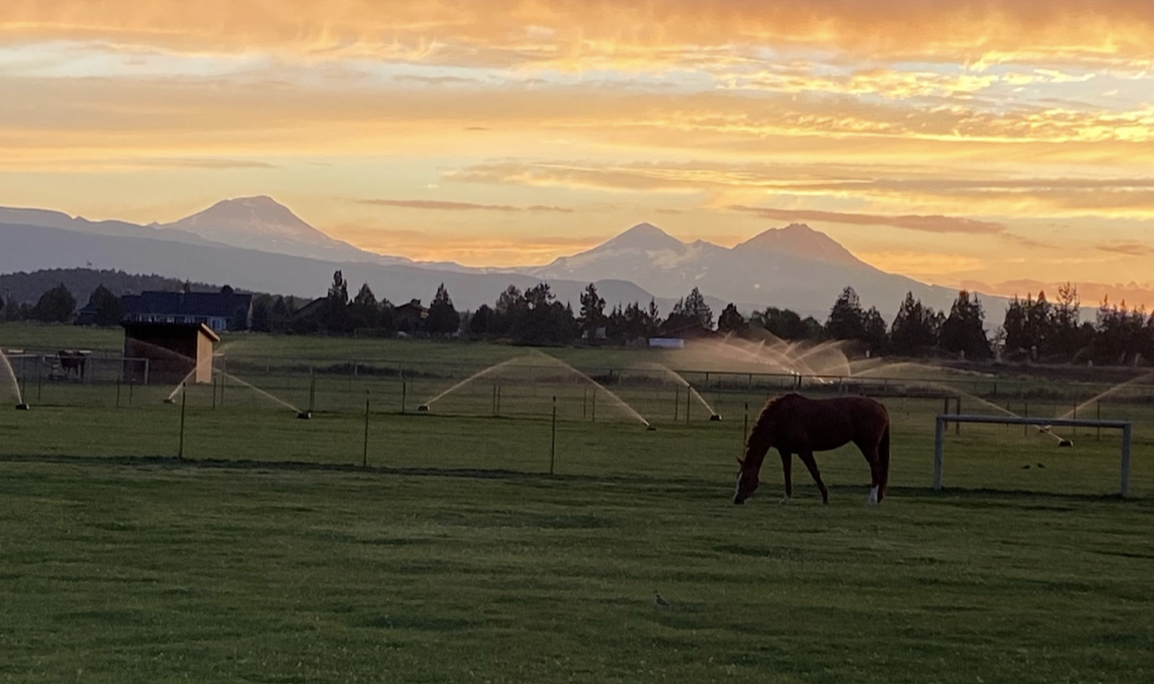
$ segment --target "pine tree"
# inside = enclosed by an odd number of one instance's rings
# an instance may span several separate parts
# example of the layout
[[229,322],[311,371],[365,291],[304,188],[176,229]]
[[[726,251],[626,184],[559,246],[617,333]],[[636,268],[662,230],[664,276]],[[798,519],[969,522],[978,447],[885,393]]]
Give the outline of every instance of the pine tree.
[[458,332],[460,325],[460,316],[453,304],[450,296],[443,282],[439,287],[430,306],[427,326],[430,333],[442,335],[451,335]]
[[854,288],[846,287],[836,301],[831,310],[825,326],[825,330],[828,337],[835,340],[860,340],[865,338],[865,325],[866,315],[861,306],[860,300]]

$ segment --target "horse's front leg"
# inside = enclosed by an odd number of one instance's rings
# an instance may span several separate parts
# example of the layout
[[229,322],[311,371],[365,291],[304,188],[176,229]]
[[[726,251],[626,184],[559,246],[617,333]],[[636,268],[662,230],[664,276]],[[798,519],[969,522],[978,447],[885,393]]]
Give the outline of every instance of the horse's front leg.
[[792,454],[787,451],[779,449],[783,470],[785,493],[785,498],[780,502],[783,504],[788,504],[792,497],[792,479],[791,474],[792,458]]
[[817,485],[822,495],[823,503],[828,504],[828,491],[819,473],[812,451],[800,451],[799,456],[806,466]]

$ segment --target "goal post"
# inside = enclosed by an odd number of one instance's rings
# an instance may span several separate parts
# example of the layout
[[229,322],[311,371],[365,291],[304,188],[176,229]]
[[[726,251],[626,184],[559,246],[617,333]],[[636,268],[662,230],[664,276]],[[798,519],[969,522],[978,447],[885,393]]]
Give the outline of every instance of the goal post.
[[1131,421],[1107,420],[1094,420],[1030,418],[1012,416],[987,416],[940,414],[936,417],[933,490],[940,491],[943,487],[944,435],[948,423],[970,423],[1004,425],[1021,425],[1043,427],[1095,427],[1121,430],[1122,434],[1120,483],[1120,496],[1125,497],[1129,496],[1130,482],[1132,426]]

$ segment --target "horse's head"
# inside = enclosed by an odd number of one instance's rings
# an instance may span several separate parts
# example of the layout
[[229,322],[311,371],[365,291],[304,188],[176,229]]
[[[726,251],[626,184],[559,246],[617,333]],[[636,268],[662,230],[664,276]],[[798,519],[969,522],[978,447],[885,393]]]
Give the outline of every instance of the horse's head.
[[748,456],[744,459],[737,459],[740,466],[735,488],[734,504],[739,505],[743,504],[754,492],[759,487],[759,472],[760,468],[754,463],[757,460]]

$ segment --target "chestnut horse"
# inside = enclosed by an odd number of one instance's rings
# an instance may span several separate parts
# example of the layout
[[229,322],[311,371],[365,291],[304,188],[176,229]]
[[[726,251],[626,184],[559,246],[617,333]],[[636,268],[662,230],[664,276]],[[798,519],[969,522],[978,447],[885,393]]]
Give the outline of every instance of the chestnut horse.
[[819,489],[824,503],[828,504],[828,491],[820,476],[813,452],[833,450],[851,442],[857,446],[870,464],[872,486],[868,501],[872,504],[880,503],[884,497],[887,485],[890,455],[890,429],[888,412],[882,404],[866,397],[839,397],[814,401],[797,394],[789,394],[767,402],[750,433],[744,459],[738,459],[741,466],[737,480],[734,503],[741,504],[759,487],[758,474],[768,450],[775,447],[781,455],[786,495],[782,503],[788,503],[792,495],[791,466],[792,454],[797,454],[808,469]]

